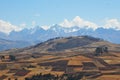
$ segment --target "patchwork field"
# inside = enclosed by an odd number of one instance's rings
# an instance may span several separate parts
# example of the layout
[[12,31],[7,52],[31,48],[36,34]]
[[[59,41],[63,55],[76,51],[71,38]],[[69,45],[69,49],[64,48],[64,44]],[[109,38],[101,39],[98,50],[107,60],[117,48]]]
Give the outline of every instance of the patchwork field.
[[[95,57],[97,56],[91,56],[85,55],[78,53],[78,55],[73,55],[73,53],[69,53],[69,55],[63,56],[58,56],[53,54],[49,55],[48,54],[35,57],[36,55],[40,55],[38,54],[34,55],[34,57],[28,57],[28,59],[24,59],[25,57],[23,58],[23,60],[21,56],[17,56],[17,61],[3,62],[2,60],[0,63],[0,80],[8,80],[9,78],[12,79],[24,80],[27,76],[28,77],[38,74],[43,73],[41,74],[46,74],[50,73],[56,75],[60,75],[58,76],[65,74],[75,74],[77,73],[84,74],[85,78],[89,79],[102,80],[120,80],[120,61],[119,54],[117,53],[111,53],[115,55],[114,57],[112,56],[101,56]],[[68,54],[67,52],[66,54]],[[77,54],[76,52],[75,54]]]

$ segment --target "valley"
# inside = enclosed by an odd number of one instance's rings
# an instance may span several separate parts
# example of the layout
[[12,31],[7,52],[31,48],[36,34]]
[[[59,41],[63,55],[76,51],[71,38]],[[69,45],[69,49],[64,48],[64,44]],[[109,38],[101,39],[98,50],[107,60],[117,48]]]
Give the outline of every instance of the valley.
[[[53,80],[63,80],[120,80],[120,54],[119,47],[120,45],[110,43],[106,41],[99,39],[87,36],[77,36],[79,37],[74,37],[60,38],[52,39],[42,43],[38,44],[34,46],[28,47],[21,49],[12,50],[4,51],[0,53],[1,58],[0,63],[0,80],[32,80],[36,77],[33,78],[32,76],[43,75],[41,77],[49,75],[50,76],[54,75]],[[108,52],[97,52],[97,48],[104,48],[104,46],[108,48]],[[46,80],[44,77],[43,80]],[[97,53],[98,55],[95,54]],[[86,42],[87,40],[87,44]]]

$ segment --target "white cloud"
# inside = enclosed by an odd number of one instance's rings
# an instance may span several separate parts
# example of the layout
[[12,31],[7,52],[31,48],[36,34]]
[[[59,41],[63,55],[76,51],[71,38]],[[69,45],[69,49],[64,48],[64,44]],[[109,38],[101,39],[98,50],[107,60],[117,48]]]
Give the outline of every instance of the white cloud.
[[[108,29],[112,28],[110,29],[120,30],[120,21],[119,21],[116,19],[111,19],[104,21],[106,23],[101,25],[103,25],[103,26],[95,24],[95,23],[88,21],[87,21],[83,19],[78,16],[77,16],[72,20],[70,21],[66,19],[61,23],[59,25],[66,28],[70,28],[76,26],[80,27],[78,29],[72,30],[70,31],[75,31],[79,29],[80,28],[88,29],[93,29],[94,30],[100,27],[101,26],[103,28]],[[25,28],[27,28],[26,24],[24,23],[23,23],[18,26],[16,26],[12,24],[11,23],[6,21],[0,20],[0,32],[2,32],[8,34],[12,31],[19,31]],[[46,26],[41,26],[41,28],[45,29],[43,30],[47,30],[52,26],[54,25],[48,26],[44,25]],[[32,23],[32,27],[30,28],[34,28],[36,25],[36,21],[32,21],[31,25]]]
[[44,28],[42,29],[47,30],[52,26],[48,26],[44,25],[46,26],[41,26],[41,28]]
[[100,28],[100,26],[103,28],[108,29],[113,28],[111,29],[120,30],[120,21],[119,21],[116,19],[112,19],[106,20],[104,26],[102,23],[103,26],[95,24],[95,23],[88,21],[84,20],[78,16],[77,16],[71,21],[70,21],[66,19],[61,23],[58,25],[61,25],[63,27],[70,28],[76,26],[78,26],[80,28],[89,29],[90,28],[94,30],[97,30],[95,29]]
[[20,31],[21,29],[21,28],[11,24],[10,22],[5,22],[7,21],[0,20],[0,32],[2,32],[8,34],[12,31],[14,30],[15,31]]
[[83,20],[83,19],[78,16],[76,16],[72,21],[68,21],[66,18],[62,23],[59,24],[63,27],[69,28],[72,27],[77,26],[81,28],[87,28],[85,29],[92,28],[94,30],[98,28],[98,25],[92,22]]
[[106,20],[106,24],[102,27],[106,29],[112,28],[113,29],[120,30],[120,22],[116,19],[109,19],[111,20]]

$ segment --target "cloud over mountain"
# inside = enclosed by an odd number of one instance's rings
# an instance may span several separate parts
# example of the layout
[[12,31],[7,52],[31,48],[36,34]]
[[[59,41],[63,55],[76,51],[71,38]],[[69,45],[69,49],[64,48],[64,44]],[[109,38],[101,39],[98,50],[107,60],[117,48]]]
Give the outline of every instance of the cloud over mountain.
[[[87,21],[83,19],[78,16],[77,16],[72,20],[70,21],[66,19],[62,22],[59,24],[63,27],[70,28],[76,26],[80,27],[78,28],[90,29],[90,28],[94,30],[97,30],[95,29],[102,27],[100,28],[111,29],[120,30],[120,22],[116,19],[110,19],[105,21],[105,24],[98,25],[95,23],[88,21]],[[102,25],[104,26],[101,26]]]
[[98,28],[98,25],[92,22],[84,20],[78,16],[76,16],[72,21],[68,21],[66,18],[62,23],[59,24],[63,27],[69,28],[72,27],[77,26],[81,28],[86,28],[87,29],[92,28],[94,30]]
[[[90,21],[87,21],[83,19],[78,16],[77,16],[72,20],[70,21],[66,19],[67,20],[65,20],[61,23],[60,24],[56,24],[48,26],[42,25],[44,26],[36,26],[35,22],[34,21],[30,24],[34,23],[32,24],[35,26],[31,27],[29,26],[25,23],[24,23],[19,26],[12,25],[10,22],[6,22],[2,20],[0,20],[0,38],[14,41],[19,41],[19,40],[31,42],[32,44],[35,43],[42,41],[45,41],[52,38],[59,37],[73,36],[88,35],[101,38],[107,40],[111,42],[118,43],[119,43],[120,37],[117,36],[120,35],[120,22],[116,19],[112,19],[104,21],[106,23],[102,25],[104,26],[102,26],[98,25]],[[5,35],[8,34],[7,36]]]
[[[105,24],[103,24],[99,25],[93,22],[89,21],[83,19],[78,16],[77,16],[71,20],[66,19],[62,22],[58,24],[61,25],[59,27],[68,29],[72,28],[75,29],[73,27],[77,26],[79,30],[80,29],[90,29],[95,30],[99,28],[109,29],[120,30],[120,21],[119,21],[116,19],[110,19],[105,21]],[[24,23],[19,26],[14,25],[9,22],[1,20],[0,21],[0,32],[2,32],[8,34],[12,31],[19,31],[25,28],[31,27],[26,25],[28,24],[26,23]],[[44,25],[39,27],[44,28],[42,29],[47,30],[51,28],[52,28],[53,25],[48,25],[50,26]],[[34,21],[30,24],[32,24],[32,28],[33,28],[37,25],[35,21]],[[78,31],[76,29],[74,30],[70,30],[73,31]]]
[[8,22],[1,20],[0,21],[0,32],[2,32],[8,34],[12,31],[14,30],[15,31],[20,31],[22,29],[18,27],[14,25],[13,25],[9,22]]
[[103,27],[104,28],[109,29],[109,28],[113,29],[120,30],[120,22],[116,19],[109,19],[111,20],[107,20],[106,23]]

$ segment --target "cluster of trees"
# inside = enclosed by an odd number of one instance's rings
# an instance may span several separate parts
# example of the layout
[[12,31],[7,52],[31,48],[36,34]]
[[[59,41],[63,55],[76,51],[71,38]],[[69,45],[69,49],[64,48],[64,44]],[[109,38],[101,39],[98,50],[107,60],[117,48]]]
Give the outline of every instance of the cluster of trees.
[[[16,60],[16,57],[13,55],[9,55],[9,59],[12,61]],[[5,56],[0,56],[0,59],[3,60],[5,59]]]
[[17,58],[13,55],[9,55],[11,61],[17,60],[15,59]]
[[42,75],[41,73],[36,75],[35,75],[29,78],[25,78],[25,80],[79,80],[84,76],[80,74],[64,74],[60,76],[57,75],[56,77],[55,75],[48,73],[50,74],[46,74]]
[[95,55],[98,56],[103,55],[103,53],[108,53],[108,47],[104,46],[99,46],[101,47],[97,47],[95,51]]

